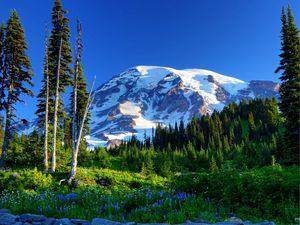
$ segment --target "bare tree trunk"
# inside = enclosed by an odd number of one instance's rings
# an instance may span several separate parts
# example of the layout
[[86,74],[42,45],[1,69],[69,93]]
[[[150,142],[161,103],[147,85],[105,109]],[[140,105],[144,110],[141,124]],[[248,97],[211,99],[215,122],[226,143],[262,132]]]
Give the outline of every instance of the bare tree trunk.
[[72,158],[73,160],[75,149],[76,149],[77,127],[77,81],[79,70],[79,65],[81,54],[81,34],[82,30],[79,21],[77,21],[77,30],[78,34],[77,43],[77,52],[76,59],[75,72],[73,90],[73,95],[74,93],[73,100],[73,106],[72,125]]
[[73,107],[72,124],[72,157],[73,157],[76,146],[76,142],[77,134],[76,136],[77,124],[76,118],[77,116],[77,83],[78,65],[78,60],[76,63],[75,78],[74,78],[73,95],[74,93],[73,100]]
[[52,151],[51,168],[51,172],[55,172],[56,166],[56,138],[57,134],[58,114],[59,96],[59,81],[60,73],[61,55],[62,42],[62,38],[61,36],[60,42],[58,60],[57,70],[56,83],[56,87],[55,100],[54,113],[54,117],[53,134]]
[[92,96],[91,96],[96,78],[94,76],[94,78],[91,89],[89,93],[89,94],[85,110],[83,118],[80,125],[80,129],[78,134],[76,142],[76,146],[75,151],[72,151],[72,158],[71,167],[70,176],[68,180],[68,183],[71,184],[73,179],[75,178],[77,170],[77,165],[78,161],[77,160],[80,144],[85,121],[90,107],[94,99],[94,95]]
[[46,72],[45,70],[46,76],[46,103],[45,116],[45,120],[44,143],[44,172],[48,172],[48,123],[49,105],[49,78],[48,61],[48,44],[46,44]]
[[0,170],[5,170],[6,166],[6,162],[5,160],[7,156],[7,153],[9,145],[11,138],[11,131],[12,113],[12,106],[11,95],[13,87],[13,86],[11,83],[9,87],[8,100],[8,105],[6,111],[6,120],[5,124],[4,141],[2,147],[2,152],[0,160]]

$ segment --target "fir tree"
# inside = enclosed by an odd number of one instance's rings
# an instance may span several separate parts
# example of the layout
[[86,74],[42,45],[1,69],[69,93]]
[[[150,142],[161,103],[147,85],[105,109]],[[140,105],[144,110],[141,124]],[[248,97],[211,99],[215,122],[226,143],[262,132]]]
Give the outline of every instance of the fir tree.
[[56,0],[52,12],[52,23],[53,27],[49,41],[49,64],[50,84],[52,84],[50,87],[50,94],[54,99],[53,131],[52,152],[51,171],[54,172],[56,168],[56,148],[57,136],[58,118],[63,116],[62,109],[63,111],[63,105],[60,97],[60,93],[65,91],[67,86],[72,84],[71,78],[72,70],[69,65],[72,61],[71,51],[69,39],[70,39],[69,20],[65,17],[66,11],[62,9],[62,5],[60,0]]
[[283,116],[286,118],[285,127],[286,129],[285,134],[285,138],[287,149],[285,158],[286,158],[287,163],[299,163],[299,153],[300,145],[299,147],[300,125],[300,39],[298,34],[299,32],[294,22],[294,18],[290,7],[288,5],[287,16],[283,7],[281,20],[282,24],[281,37],[282,42],[281,53],[279,56],[281,57],[280,65],[275,72],[283,71],[280,77],[282,82],[280,89],[280,94],[281,102],[278,104]]
[[5,26],[3,22],[0,28],[0,112],[3,108],[3,100],[5,96],[4,89],[3,68],[4,70],[4,50],[5,32]]
[[14,115],[13,111],[14,109],[14,105],[18,102],[24,102],[19,98],[23,94],[33,96],[32,91],[26,87],[26,85],[33,86],[32,79],[31,65],[29,59],[26,54],[27,46],[24,35],[24,30],[21,24],[20,19],[17,14],[16,10],[13,10],[7,23],[4,46],[4,64],[3,79],[2,86],[5,91],[6,95],[4,102],[4,106],[6,114],[5,130],[4,137],[4,142],[2,148],[2,153],[0,161],[0,169],[5,169],[5,160],[7,156],[8,147],[12,136],[12,123]]

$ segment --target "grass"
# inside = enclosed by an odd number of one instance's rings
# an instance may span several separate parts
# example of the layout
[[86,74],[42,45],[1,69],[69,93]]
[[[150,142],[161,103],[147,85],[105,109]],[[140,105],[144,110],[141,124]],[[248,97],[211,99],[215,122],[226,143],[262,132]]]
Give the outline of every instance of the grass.
[[62,217],[86,219],[90,220],[97,217],[105,218],[121,222],[130,221],[149,223],[154,222],[182,223],[189,219],[199,222],[211,222],[222,221],[234,215],[245,220],[258,221],[271,220],[279,224],[293,224],[294,218],[299,217],[299,168],[295,167],[283,168],[276,166],[246,171],[227,170],[216,173],[195,173],[173,176],[172,180],[155,175],[146,176],[138,173],[108,169],[96,169],[78,168],[78,186],[74,188],[58,185],[58,181],[68,175],[64,172],[52,174],[45,174],[36,169],[5,172],[0,172],[0,208],[9,208],[14,214],[31,213],[43,214],[48,217],[64,218]]

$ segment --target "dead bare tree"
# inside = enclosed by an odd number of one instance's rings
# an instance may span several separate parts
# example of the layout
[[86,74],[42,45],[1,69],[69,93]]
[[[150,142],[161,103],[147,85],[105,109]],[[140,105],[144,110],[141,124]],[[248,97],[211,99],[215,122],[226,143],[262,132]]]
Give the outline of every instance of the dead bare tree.
[[79,70],[79,66],[82,49],[81,39],[82,29],[81,25],[77,19],[77,31],[78,35],[77,42],[77,52],[75,66],[74,83],[73,88],[73,92],[74,96],[73,97],[73,103],[72,122],[72,155],[76,148],[77,128],[77,87],[78,76]]
[[45,51],[45,67],[46,85],[46,90],[45,115],[45,121],[44,140],[44,172],[48,172],[48,125],[49,105],[49,76],[48,57],[48,33],[46,29]]
[[57,71],[56,78],[56,91],[55,96],[54,111],[54,115],[53,134],[52,151],[51,168],[51,172],[55,172],[56,168],[56,138],[57,134],[58,116],[59,97],[60,93],[59,92],[59,86],[60,70],[61,58],[62,40],[62,36],[61,36],[59,48],[58,59]]
[[82,137],[83,130],[85,121],[88,114],[88,112],[92,103],[94,99],[95,94],[92,95],[94,85],[96,78],[95,76],[94,78],[91,89],[89,93],[89,94],[85,110],[83,118],[80,124],[80,128],[77,136],[75,142],[76,140],[76,146],[74,150],[73,152],[72,150],[72,158],[71,167],[70,176],[68,179],[68,184],[71,184],[74,179],[76,175],[77,170],[77,166],[78,160],[77,161],[80,144]]

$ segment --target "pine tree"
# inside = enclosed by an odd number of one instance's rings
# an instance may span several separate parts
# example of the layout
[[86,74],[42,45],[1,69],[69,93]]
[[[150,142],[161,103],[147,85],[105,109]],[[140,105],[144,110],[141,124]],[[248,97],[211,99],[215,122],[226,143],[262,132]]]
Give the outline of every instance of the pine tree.
[[45,125],[44,136],[44,171],[47,172],[48,172],[48,136],[49,110],[49,76],[48,57],[48,38],[46,33],[45,57],[45,61],[44,70],[46,95],[45,98],[45,116],[44,121]]
[[0,28],[0,112],[3,108],[3,100],[5,96],[4,89],[3,68],[4,70],[4,50],[5,32],[5,26],[3,22]]
[[282,42],[281,53],[279,56],[281,56],[280,65],[275,72],[283,71],[280,77],[282,82],[280,89],[280,94],[281,102],[279,103],[279,107],[282,113],[286,120],[285,125],[286,130],[285,133],[285,138],[287,149],[285,158],[287,163],[299,163],[299,151],[300,147],[299,143],[300,129],[300,44],[299,31],[294,22],[294,18],[290,6],[287,8],[287,16],[283,7],[282,11],[282,15],[281,20],[282,24],[281,37]]
[[51,171],[54,172],[56,168],[56,148],[57,136],[58,118],[63,116],[62,109],[63,111],[63,105],[60,97],[60,93],[65,92],[66,86],[70,86],[72,83],[71,79],[72,69],[68,66],[72,61],[71,51],[69,39],[70,39],[69,20],[65,17],[66,11],[62,10],[62,5],[60,0],[56,0],[52,12],[52,23],[53,27],[49,41],[49,64],[50,84],[52,84],[50,87],[50,94],[54,99],[53,131],[52,152],[51,167]]
[[3,88],[6,93],[4,104],[6,115],[4,142],[2,148],[2,153],[0,161],[0,169],[5,169],[5,160],[7,156],[8,147],[12,136],[12,123],[14,115],[13,111],[14,109],[14,105],[18,102],[24,102],[19,98],[23,94],[34,96],[31,90],[25,87],[25,85],[33,86],[32,79],[31,65],[29,59],[26,54],[27,46],[24,35],[24,30],[21,24],[20,19],[17,14],[16,10],[13,10],[7,23],[4,46],[4,77],[3,75],[4,82],[2,82]]

